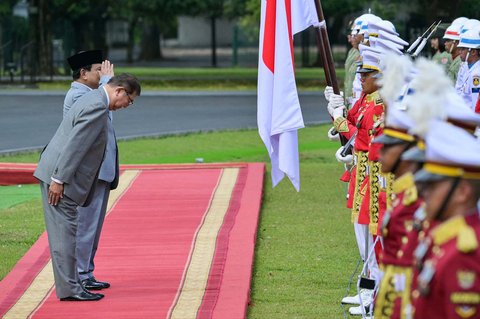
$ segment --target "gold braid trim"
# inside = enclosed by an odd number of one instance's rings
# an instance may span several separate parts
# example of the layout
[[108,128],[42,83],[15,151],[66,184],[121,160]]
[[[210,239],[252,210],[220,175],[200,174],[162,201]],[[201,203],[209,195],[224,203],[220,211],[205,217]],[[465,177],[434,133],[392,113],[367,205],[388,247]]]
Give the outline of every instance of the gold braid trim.
[[393,203],[392,205],[393,199],[393,193],[394,195],[393,184],[395,179],[395,175],[392,173],[387,173],[386,175],[385,173],[386,183],[386,209],[388,210],[393,208]]
[[401,305],[400,307],[401,311],[400,318],[403,319],[407,319],[407,306],[411,305],[412,301],[411,300],[411,293],[413,277],[413,271],[411,267],[395,267],[395,272],[398,273],[403,273],[405,276],[405,288],[403,292],[401,294]]
[[[379,290],[376,297],[374,312],[374,319],[392,319],[393,311],[395,305],[395,301],[400,298],[401,307],[400,310],[401,311],[400,316],[402,319],[406,319],[406,314],[405,307],[411,303],[410,297],[412,280],[412,269],[408,267],[403,267],[391,265],[386,265],[385,271],[379,287]],[[395,287],[395,280],[400,277],[405,277],[405,286],[403,291],[397,291]]]
[[370,219],[369,230],[372,235],[377,235],[378,230],[379,210],[380,181],[379,177],[380,171],[380,166],[381,164],[377,162],[369,161],[370,173],[369,177],[370,189],[370,201],[369,205],[370,211]]
[[374,318],[386,319],[391,317],[393,313],[393,307],[397,294],[395,291],[394,282],[393,265],[386,265],[383,277],[380,284],[375,301],[374,314]]
[[354,191],[354,196],[352,208],[352,213],[351,220],[353,224],[358,222],[359,213],[363,197],[361,193],[361,187],[366,176],[367,167],[368,163],[368,153],[361,151],[355,151],[355,155],[357,159],[357,164],[355,184]]

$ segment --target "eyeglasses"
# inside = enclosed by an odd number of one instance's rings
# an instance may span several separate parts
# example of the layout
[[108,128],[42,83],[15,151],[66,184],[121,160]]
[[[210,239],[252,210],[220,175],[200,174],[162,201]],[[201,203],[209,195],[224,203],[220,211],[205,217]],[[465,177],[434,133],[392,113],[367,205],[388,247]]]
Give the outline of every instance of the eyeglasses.
[[125,90],[125,95],[126,95],[129,101],[129,105],[131,105],[135,102],[133,101],[135,100],[131,99],[130,94],[126,91]]

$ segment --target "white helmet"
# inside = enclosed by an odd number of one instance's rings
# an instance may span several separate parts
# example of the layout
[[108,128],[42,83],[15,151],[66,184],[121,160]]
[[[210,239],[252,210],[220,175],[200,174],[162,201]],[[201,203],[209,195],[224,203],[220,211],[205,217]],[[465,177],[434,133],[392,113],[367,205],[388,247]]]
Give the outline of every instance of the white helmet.
[[461,48],[480,49],[480,26],[475,28],[465,32],[465,33],[461,35],[459,44],[458,45],[459,48]]
[[453,24],[452,22],[452,25],[451,25],[447,28],[443,37],[443,39],[454,40],[460,40],[460,32],[462,25],[458,24]]
[[463,24],[461,29],[460,34],[461,35],[469,30],[470,30],[480,25],[480,21],[476,19],[469,19]]
[[372,14],[364,14],[357,18],[356,23],[354,27],[354,31],[355,29],[359,34],[362,28],[362,25],[368,25],[368,22],[373,21],[379,21],[382,19]]
[[464,17],[458,17],[460,18],[456,18],[452,23],[452,25],[457,24],[461,26],[467,21],[469,20],[468,18]]
[[362,16],[358,17],[354,20],[354,21],[351,26],[351,35],[356,35],[358,32],[359,28],[355,28],[358,26],[361,26],[361,20]]

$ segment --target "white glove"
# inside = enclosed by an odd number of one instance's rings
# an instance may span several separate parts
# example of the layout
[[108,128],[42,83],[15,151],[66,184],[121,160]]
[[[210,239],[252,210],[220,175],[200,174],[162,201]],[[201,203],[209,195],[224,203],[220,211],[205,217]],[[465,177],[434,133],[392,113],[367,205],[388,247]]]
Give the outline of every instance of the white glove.
[[345,104],[343,96],[335,94],[332,94],[330,97],[330,99],[329,104],[330,104],[332,108],[336,108],[344,106]]
[[324,91],[324,95],[326,100],[329,101],[331,96],[334,92],[333,93],[333,88],[330,86],[326,86],[325,90]]
[[335,120],[340,117],[344,117],[344,113],[345,107],[343,106],[341,107],[335,108],[332,112],[331,117]]
[[353,155],[349,154],[344,157],[341,154],[344,148],[344,146],[342,146],[336,151],[335,156],[338,162],[340,162],[349,165],[353,164]]
[[[331,96],[334,94],[333,88],[330,86],[326,86],[325,90],[324,91],[324,95],[326,100],[329,101],[330,101]],[[340,91],[340,95],[343,97],[344,96],[344,92],[342,91]]]
[[336,108],[340,108],[343,107],[344,109],[344,101],[342,96],[334,94],[333,93],[330,97],[330,100],[327,106],[327,109],[330,115],[330,116],[334,118],[333,113]]
[[[328,134],[328,139],[331,141],[340,141],[339,133],[336,131],[334,127],[331,127],[328,131],[327,136]],[[332,133],[335,131],[335,134]]]

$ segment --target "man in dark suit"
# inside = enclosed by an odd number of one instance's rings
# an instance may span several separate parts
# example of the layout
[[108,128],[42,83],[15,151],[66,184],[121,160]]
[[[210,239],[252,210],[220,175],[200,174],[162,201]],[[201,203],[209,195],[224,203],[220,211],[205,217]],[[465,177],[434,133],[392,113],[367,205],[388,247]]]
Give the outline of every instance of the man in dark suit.
[[57,297],[64,301],[88,301],[101,299],[104,295],[91,293],[85,290],[80,281],[77,270],[76,245],[78,206],[87,206],[92,199],[101,164],[106,152],[108,130],[109,112],[132,105],[136,97],[140,95],[141,89],[139,82],[135,77],[127,74],[123,74],[114,77],[105,85],[96,90],[90,91],[77,100],[64,118],[52,139],[43,151],[34,176],[40,180],[45,217],[54,274]]

